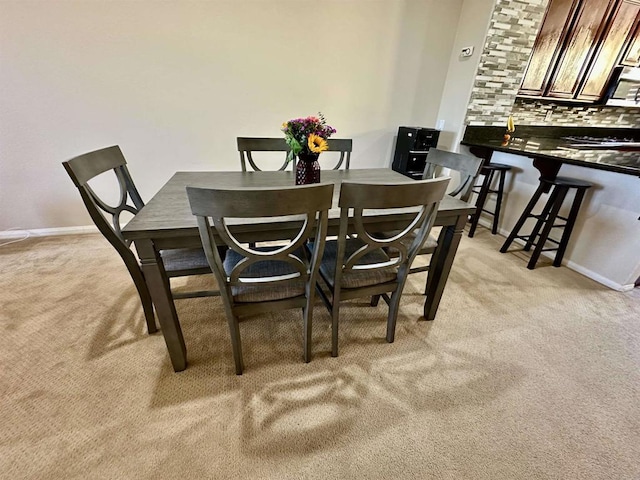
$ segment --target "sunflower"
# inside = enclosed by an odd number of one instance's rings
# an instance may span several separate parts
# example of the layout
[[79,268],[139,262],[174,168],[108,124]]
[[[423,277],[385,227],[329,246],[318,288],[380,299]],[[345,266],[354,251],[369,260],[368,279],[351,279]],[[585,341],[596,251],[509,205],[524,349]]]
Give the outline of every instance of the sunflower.
[[308,146],[310,150],[314,153],[320,153],[327,150],[328,146],[327,141],[323,138],[315,134],[310,134],[308,137]]

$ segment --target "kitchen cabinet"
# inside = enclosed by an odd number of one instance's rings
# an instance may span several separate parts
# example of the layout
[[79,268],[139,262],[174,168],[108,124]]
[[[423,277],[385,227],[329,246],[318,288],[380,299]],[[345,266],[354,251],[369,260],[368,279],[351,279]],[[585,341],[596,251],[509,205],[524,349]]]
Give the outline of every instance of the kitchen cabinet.
[[551,97],[573,99],[577,93],[581,79],[585,76],[589,60],[594,52],[597,40],[601,37],[604,27],[604,19],[608,18],[611,9],[615,0],[583,0],[580,4],[575,16],[574,24],[570,29],[566,43],[563,49],[548,89],[547,96]]
[[552,72],[552,67],[561,51],[561,47],[567,36],[569,23],[574,14],[579,2],[575,0],[551,0],[547,10],[533,48],[532,54],[521,86],[520,93],[526,95],[540,96],[544,94]]
[[583,100],[590,100],[595,101],[602,97],[613,68],[617,65],[617,61],[620,54],[637,24],[637,20],[640,16],[640,3],[628,0],[619,2],[589,69],[585,79],[576,98]]
[[572,101],[593,102],[601,98],[613,69],[621,59],[624,50],[629,61],[633,61],[634,55],[640,56],[640,46],[629,46],[640,17],[640,0],[551,0],[540,30],[535,42],[532,54],[518,95],[544,97]]
[[640,67],[640,17],[636,21],[635,31],[634,35],[630,38],[629,44],[622,59],[621,64],[625,66],[636,67]]

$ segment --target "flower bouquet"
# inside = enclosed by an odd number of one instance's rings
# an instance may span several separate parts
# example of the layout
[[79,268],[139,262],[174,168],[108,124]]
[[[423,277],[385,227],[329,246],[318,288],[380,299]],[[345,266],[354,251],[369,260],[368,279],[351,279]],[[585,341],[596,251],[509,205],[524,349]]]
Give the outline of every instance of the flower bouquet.
[[286,142],[290,149],[287,160],[291,161],[294,157],[298,157],[299,160],[296,166],[296,184],[318,183],[320,180],[320,168],[317,160],[320,153],[328,149],[327,139],[337,131],[334,128],[328,125],[322,113],[318,113],[318,117],[312,116],[290,120],[282,124],[282,131],[284,132]]
[[326,141],[332,134],[337,133],[335,129],[327,124],[323,115],[319,112],[318,117],[312,116],[290,120],[282,124],[282,130],[285,135],[285,139],[290,149],[289,160],[301,153],[304,154],[318,154],[326,150],[328,146]]

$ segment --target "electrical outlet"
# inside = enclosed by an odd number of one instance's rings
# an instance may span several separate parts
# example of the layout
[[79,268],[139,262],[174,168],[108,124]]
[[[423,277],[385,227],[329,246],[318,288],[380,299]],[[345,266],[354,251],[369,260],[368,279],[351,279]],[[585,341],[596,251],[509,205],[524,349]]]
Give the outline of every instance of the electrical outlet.
[[443,119],[438,119],[436,123],[436,129],[441,131],[444,130],[445,122],[445,120]]
[[461,49],[461,54],[460,52],[461,57],[468,57],[472,56],[474,49],[473,45],[468,47],[465,47]]

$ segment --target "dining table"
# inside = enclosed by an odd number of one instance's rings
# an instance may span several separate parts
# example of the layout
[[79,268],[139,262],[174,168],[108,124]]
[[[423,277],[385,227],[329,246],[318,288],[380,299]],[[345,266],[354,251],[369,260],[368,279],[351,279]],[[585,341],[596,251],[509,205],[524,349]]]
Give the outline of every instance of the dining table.
[[[172,364],[175,371],[183,371],[187,366],[187,349],[172,295],[169,282],[159,252],[165,249],[202,247],[195,216],[191,212],[186,192],[186,186],[228,189],[258,188],[265,187],[273,188],[294,186],[295,180],[293,171],[180,171],[175,173],[153,197],[121,230],[125,239],[133,242],[148,286]],[[431,321],[435,318],[467,219],[475,212],[475,206],[447,195],[440,203],[434,225],[441,226],[437,247],[431,259],[425,289],[424,318]],[[370,168],[366,169],[326,170],[321,171],[321,183],[334,183],[334,196],[328,222],[328,235],[337,235],[340,219],[340,209],[338,205],[340,186],[343,181],[367,183],[397,183],[414,181],[389,168]],[[236,219],[234,226],[244,242],[286,239],[292,226],[279,216],[265,220]],[[408,221],[414,217],[415,209],[407,208],[392,212],[370,211],[366,212],[370,232],[393,231],[406,226]]]

